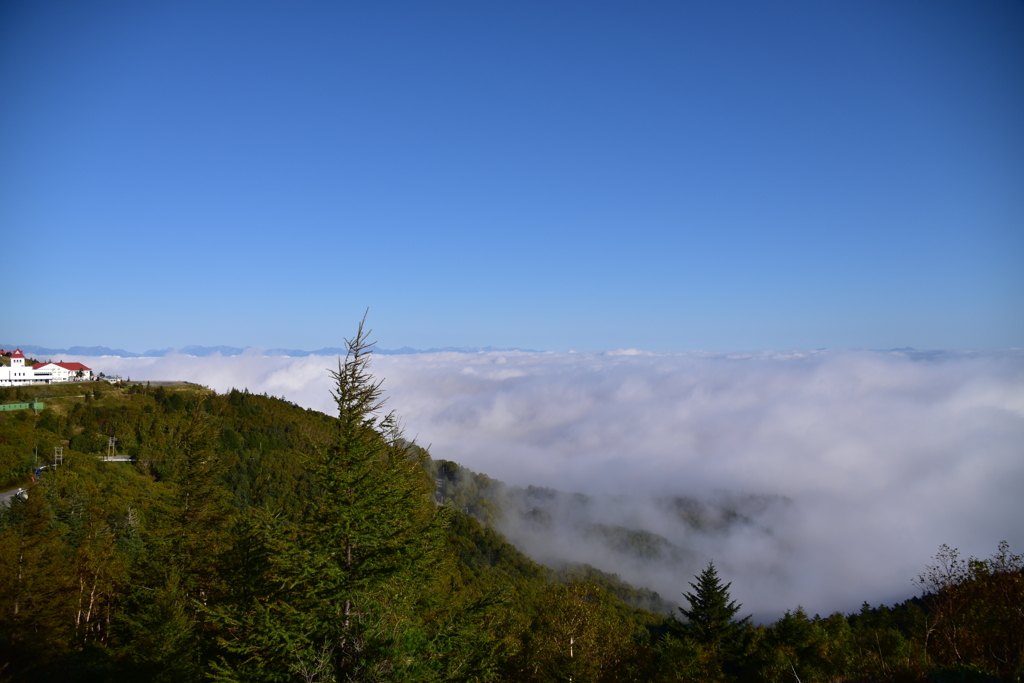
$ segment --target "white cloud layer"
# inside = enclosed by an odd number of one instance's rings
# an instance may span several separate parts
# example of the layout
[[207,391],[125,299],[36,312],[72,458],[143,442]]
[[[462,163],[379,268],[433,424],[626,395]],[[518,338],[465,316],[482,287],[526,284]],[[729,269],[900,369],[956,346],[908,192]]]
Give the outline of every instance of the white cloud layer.
[[[768,353],[744,355],[620,351],[603,353],[447,353],[376,357],[373,366],[412,436],[441,457],[513,484],[533,484],[592,494],[633,496],[632,502],[607,503],[591,520],[646,527],[695,552],[691,560],[654,568],[631,565],[571,539],[516,538],[536,555],[590,561],[675,600],[704,562],[713,557],[746,610],[768,617],[801,603],[811,611],[854,610],[863,599],[874,603],[904,599],[914,592],[910,582],[944,542],[976,555],[989,555],[1004,538],[1019,552],[1024,545],[1024,352],[914,354],[867,352]],[[139,379],[187,379],[221,391],[236,387],[285,397],[301,405],[332,412],[327,369],[335,359],[267,357],[249,354],[235,357],[83,358],[94,369]],[[752,524],[726,533],[695,534],[648,503],[658,496],[686,495],[707,498],[745,493],[786,496],[792,503],[772,506]]]

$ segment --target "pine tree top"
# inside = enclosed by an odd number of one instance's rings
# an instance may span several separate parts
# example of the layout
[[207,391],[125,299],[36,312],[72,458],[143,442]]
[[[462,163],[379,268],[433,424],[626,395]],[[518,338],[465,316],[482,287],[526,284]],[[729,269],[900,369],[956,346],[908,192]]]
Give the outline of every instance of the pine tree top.
[[688,621],[688,630],[700,643],[720,643],[728,638],[729,634],[747,623],[749,617],[739,621],[733,621],[742,606],[731,599],[729,591],[731,583],[722,584],[714,565],[712,561],[696,578],[696,583],[690,582],[693,591],[683,593],[689,604],[689,609],[679,607],[680,611]]

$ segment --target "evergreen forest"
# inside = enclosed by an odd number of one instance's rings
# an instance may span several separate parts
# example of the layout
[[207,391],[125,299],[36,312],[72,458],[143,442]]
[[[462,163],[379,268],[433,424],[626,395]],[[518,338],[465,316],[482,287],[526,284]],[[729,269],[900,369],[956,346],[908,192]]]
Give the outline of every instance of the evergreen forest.
[[[337,415],[324,415],[278,398],[235,390],[222,395],[200,386],[86,383],[0,390],[0,402],[44,400],[45,410],[0,411],[0,485],[26,489],[0,507],[0,681],[240,681],[513,681],[517,682],[706,681],[1021,681],[1024,670],[1024,560],[1002,543],[989,559],[965,558],[944,545],[917,578],[920,595],[892,606],[866,604],[854,614],[809,615],[797,605],[772,624],[752,624],[711,563],[698,576],[682,577],[678,596],[660,596],[592,566],[543,567],[507,542],[492,523],[499,512],[485,491],[496,482],[437,459],[403,437],[397,416],[386,411],[380,383],[370,373],[371,342],[361,326],[333,374]],[[622,542],[642,545],[651,541],[635,534]],[[129,462],[103,460],[107,455],[130,456]]]

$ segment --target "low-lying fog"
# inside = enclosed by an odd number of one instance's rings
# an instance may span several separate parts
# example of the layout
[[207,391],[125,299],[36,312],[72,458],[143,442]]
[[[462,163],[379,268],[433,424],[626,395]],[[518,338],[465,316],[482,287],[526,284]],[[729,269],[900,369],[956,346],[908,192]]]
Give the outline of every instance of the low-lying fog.
[[[409,434],[435,455],[518,486],[531,484],[599,496],[586,505],[554,505],[554,521],[544,533],[508,514],[505,533],[540,561],[585,561],[676,601],[694,575],[712,558],[746,612],[769,620],[800,603],[811,612],[854,611],[864,599],[874,604],[905,599],[916,592],[911,582],[944,542],[978,556],[988,556],[1003,538],[1018,552],[1024,550],[1024,352],[825,352],[738,354],[612,352],[600,353],[443,353],[376,357],[373,364]],[[323,357],[265,357],[252,353],[236,357],[80,358],[93,369],[138,379],[184,379],[225,391],[233,387],[285,397],[301,405],[332,412],[326,368],[337,361]],[[644,563],[615,549],[605,539],[581,538],[578,529],[595,524],[650,530],[669,551]],[[720,515],[722,523],[693,526],[667,501],[682,495],[703,500],[708,515]]]

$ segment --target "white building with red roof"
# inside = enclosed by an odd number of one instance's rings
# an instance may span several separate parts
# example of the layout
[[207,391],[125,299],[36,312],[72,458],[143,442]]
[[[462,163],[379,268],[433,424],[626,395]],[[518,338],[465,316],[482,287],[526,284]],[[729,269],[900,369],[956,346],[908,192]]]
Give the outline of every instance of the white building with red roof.
[[92,372],[90,368],[78,362],[49,362],[45,363],[37,363],[32,366],[33,370],[46,372],[50,374],[52,382],[84,381],[92,379]]
[[10,353],[10,366],[0,366],[0,386],[14,386],[30,384],[48,384],[54,382],[84,381],[92,379],[92,373],[91,369],[78,362],[68,363],[37,363],[30,367],[25,366],[25,357],[19,348]]

